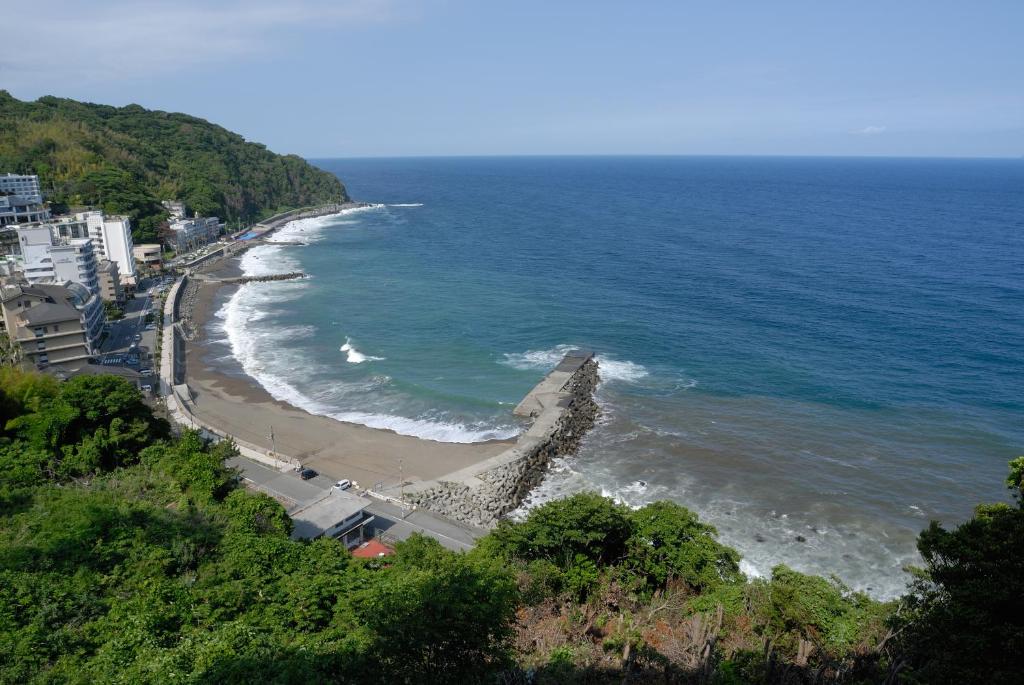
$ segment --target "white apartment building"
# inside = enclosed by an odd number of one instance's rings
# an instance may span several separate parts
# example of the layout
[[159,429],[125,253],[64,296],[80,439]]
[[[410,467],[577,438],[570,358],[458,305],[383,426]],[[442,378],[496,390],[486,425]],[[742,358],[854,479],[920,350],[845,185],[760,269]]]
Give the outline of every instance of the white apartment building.
[[123,216],[105,216],[100,210],[75,214],[76,219],[84,221],[88,227],[88,235],[92,240],[100,259],[105,259],[117,264],[122,286],[129,287],[136,285],[137,281],[133,251],[134,245],[132,239],[130,218]]
[[[53,244],[55,240],[82,238],[89,238],[89,232],[86,222],[75,217],[59,217],[40,222],[11,225],[0,230],[0,235],[12,234],[13,242],[9,247],[7,254],[16,255],[23,255],[22,247],[24,243],[18,235],[30,235],[29,245],[45,245],[47,241],[45,235],[49,234],[49,243]],[[7,238],[3,237],[5,243]]]
[[167,242],[176,253],[183,253],[217,240],[221,232],[223,225],[217,217],[196,217],[189,219],[178,219],[171,222],[166,233]]
[[49,226],[51,234],[55,239],[66,239],[89,238],[89,229],[86,221],[78,216],[63,216],[61,217],[53,218],[42,223]]
[[92,294],[99,295],[98,270],[98,261],[91,239],[85,238],[64,239],[51,247],[50,251],[54,274],[54,280],[60,282],[69,281],[83,285]]
[[69,281],[81,284],[92,294],[99,294],[99,287],[97,273],[98,263],[91,240],[87,238],[66,238],[55,236],[48,223],[18,227],[19,244],[23,260],[25,279],[32,284],[59,281]]
[[51,280],[54,276],[52,260],[50,252],[54,239],[49,226],[44,224],[18,226],[17,230],[19,249],[23,261],[25,278],[31,283],[37,283]]
[[0,226],[25,222],[44,221],[50,217],[49,210],[44,206],[39,184],[38,175],[0,174]]

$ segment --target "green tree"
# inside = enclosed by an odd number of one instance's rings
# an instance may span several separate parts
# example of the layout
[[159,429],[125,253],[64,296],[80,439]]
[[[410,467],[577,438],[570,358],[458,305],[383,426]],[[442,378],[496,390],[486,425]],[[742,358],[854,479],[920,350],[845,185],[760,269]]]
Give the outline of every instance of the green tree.
[[670,502],[662,501],[647,505],[629,514],[634,530],[627,543],[626,566],[630,572],[637,575],[646,586],[653,589],[663,587],[672,579],[682,580],[692,588],[701,590],[723,582],[736,582],[742,579],[738,566],[740,557],[736,551],[716,541],[717,532],[714,527],[700,522],[697,516],[684,507]]
[[287,537],[292,532],[293,523],[281,504],[269,496],[263,493],[247,493],[241,490],[235,490],[229,494],[225,500],[226,510],[231,525],[239,529],[252,533],[261,534],[275,534]]
[[356,617],[373,635],[371,653],[394,681],[444,683],[479,682],[508,665],[508,643],[511,636],[511,623],[518,600],[515,582],[509,571],[493,561],[447,552],[433,539],[415,536],[408,541],[397,545],[393,564],[380,570],[372,584],[354,596],[353,605]]
[[531,511],[527,519],[521,523],[503,520],[483,543],[484,548],[510,558],[517,558],[525,560],[548,559],[566,569],[577,563],[578,558],[589,560],[597,564],[607,564],[621,559],[632,530],[627,508],[595,493],[580,493],[565,499],[549,502]]
[[1024,502],[1020,498],[1024,466],[1024,459],[1018,458],[1010,462],[1010,475],[1006,482],[1017,498],[1017,506],[1002,504],[979,505],[971,519],[949,531],[935,521],[919,535],[918,546],[926,567],[919,571],[908,600],[908,610],[898,619],[912,668],[909,680],[922,683],[1018,683],[1024,670],[1024,546]]
[[135,387],[123,379],[107,375],[94,376],[78,376],[60,385],[57,395],[45,402],[39,401],[37,410],[9,420],[7,429],[21,443],[8,451],[8,457],[22,453],[35,463],[39,455],[47,455],[45,470],[51,475],[62,478],[75,477],[132,463],[137,460],[139,452],[153,441],[164,438],[169,434],[169,427],[165,420],[155,418]]
[[8,421],[27,413],[38,411],[45,403],[50,401],[58,394],[59,384],[52,376],[35,371],[28,371],[13,367],[0,367],[0,438],[5,434]]

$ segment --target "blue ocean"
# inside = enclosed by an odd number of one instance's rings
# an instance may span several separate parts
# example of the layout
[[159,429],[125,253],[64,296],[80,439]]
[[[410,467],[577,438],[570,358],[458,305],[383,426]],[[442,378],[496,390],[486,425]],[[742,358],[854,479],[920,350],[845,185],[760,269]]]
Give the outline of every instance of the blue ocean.
[[577,455],[560,460],[523,508],[575,491],[597,490],[634,506],[663,497],[685,504],[717,527],[723,540],[742,551],[746,573],[767,575],[776,563],[837,577],[880,598],[900,594],[908,579],[902,567],[916,562],[915,536],[932,518],[955,524],[979,502],[1005,499],[1006,462],[1024,451],[1024,160],[824,159],[818,158],[525,157],[315,160],[316,164],[340,176],[355,199],[375,203],[371,208],[293,223],[242,258],[246,273],[305,271],[307,280],[246,285],[220,304],[215,334],[244,370],[276,397],[318,414],[441,441],[476,441],[510,437],[523,429],[510,410],[568,348],[592,348],[600,360],[602,417]]

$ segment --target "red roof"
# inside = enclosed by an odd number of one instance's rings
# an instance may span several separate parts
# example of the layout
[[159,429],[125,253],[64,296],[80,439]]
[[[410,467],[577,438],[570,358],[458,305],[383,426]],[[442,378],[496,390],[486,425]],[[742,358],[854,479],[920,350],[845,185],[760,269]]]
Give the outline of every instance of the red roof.
[[388,556],[394,554],[394,550],[375,539],[372,539],[352,551],[352,556],[360,558],[377,558],[383,556]]

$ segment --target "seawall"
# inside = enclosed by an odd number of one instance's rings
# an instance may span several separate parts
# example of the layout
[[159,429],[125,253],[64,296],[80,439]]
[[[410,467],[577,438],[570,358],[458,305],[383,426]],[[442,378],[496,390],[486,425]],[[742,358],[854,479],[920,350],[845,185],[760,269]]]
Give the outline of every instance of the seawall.
[[168,414],[176,424],[182,427],[201,430],[220,439],[230,439],[234,441],[241,455],[281,470],[293,468],[301,464],[296,459],[279,454],[269,453],[259,446],[227,434],[217,427],[208,424],[192,412],[193,397],[185,379],[185,343],[187,336],[185,325],[192,326],[190,315],[182,316],[182,309],[188,309],[190,298],[196,297],[193,289],[199,285],[187,272],[173,284],[164,303],[160,366],[160,391],[165,401]]
[[583,436],[593,425],[599,410],[592,397],[598,381],[598,366],[591,351],[576,351],[568,353],[560,364],[539,383],[515,409],[517,415],[534,418],[533,424],[508,450],[490,459],[436,480],[413,483],[404,489],[404,500],[462,523],[483,528],[492,528],[501,517],[519,506],[530,490],[540,483],[554,457],[575,452]]

